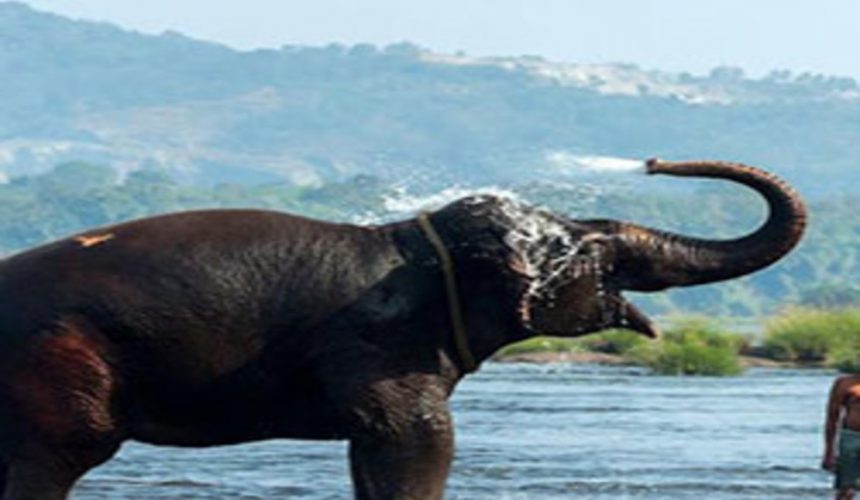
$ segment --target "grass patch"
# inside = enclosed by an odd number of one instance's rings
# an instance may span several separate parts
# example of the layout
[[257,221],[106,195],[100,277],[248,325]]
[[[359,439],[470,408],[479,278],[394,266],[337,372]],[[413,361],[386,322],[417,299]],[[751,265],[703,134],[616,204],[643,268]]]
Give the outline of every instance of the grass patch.
[[582,349],[577,339],[569,338],[543,337],[534,337],[504,347],[497,352],[495,356],[499,357],[540,352],[574,352],[581,351]]
[[806,363],[820,363],[846,371],[854,372],[860,370],[860,309],[823,310],[809,309],[794,309],[768,321],[765,328],[764,351],[768,356],[778,360]]
[[614,329],[579,338],[575,340],[580,349],[590,352],[596,352],[608,354],[616,354],[623,355],[632,350],[650,342],[640,334],[628,330]]
[[[684,317],[674,321],[659,341],[651,341],[636,333],[624,330],[612,330],[577,338],[536,337],[504,348],[496,354],[501,357],[518,354],[541,352],[595,352],[620,355],[629,363],[646,366],[656,373],[672,375],[736,375],[743,371],[739,356],[740,352],[752,352],[745,337],[727,330],[720,321],[699,317]],[[796,363],[814,363],[834,368],[844,372],[860,373],[860,308],[839,309],[792,309],[765,322],[764,343],[755,349],[755,354],[775,360]]]
[[539,352],[596,352],[623,356],[630,363],[649,367],[655,373],[671,375],[735,375],[743,372],[738,357],[739,350],[747,345],[743,336],[727,332],[714,321],[696,317],[677,319],[660,341],[649,340],[637,333],[625,330],[609,330],[596,334],[575,338],[536,337],[507,346],[497,353],[498,357]]
[[535,337],[513,344],[504,347],[496,353],[496,357],[542,352],[562,353],[571,352],[595,352],[621,355],[634,348],[649,341],[638,334],[627,330],[606,330],[606,331],[581,337],[571,338],[545,337]]
[[643,344],[625,353],[632,362],[649,367],[655,373],[666,375],[691,375],[724,376],[737,375],[743,372],[738,353],[747,344],[743,336],[726,331],[717,322],[695,317],[676,320],[671,328],[667,330],[661,340]]

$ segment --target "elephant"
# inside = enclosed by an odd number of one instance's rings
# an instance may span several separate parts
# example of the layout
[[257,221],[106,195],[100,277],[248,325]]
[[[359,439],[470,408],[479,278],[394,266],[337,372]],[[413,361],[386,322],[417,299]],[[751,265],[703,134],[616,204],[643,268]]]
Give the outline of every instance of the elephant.
[[756,190],[769,204],[770,214],[761,228],[734,240],[699,239],[613,220],[575,220],[507,197],[472,195],[412,219],[368,226],[326,222],[273,211],[242,209],[193,211],[162,215],[95,229],[13,255],[0,262],[0,488],[4,500],[66,498],[75,482],[92,468],[110,459],[124,441],[188,447],[221,445],[277,438],[347,441],[354,495],[360,499],[434,499],[442,497],[455,446],[448,400],[458,382],[503,346],[538,334],[571,337],[611,328],[625,328],[655,338],[659,331],[647,316],[621,295],[623,291],[655,291],[731,279],[764,268],[787,254],[801,240],[807,215],[802,200],[785,182],[759,169],[735,163],[708,161],[647,161],[647,173],[727,179]]

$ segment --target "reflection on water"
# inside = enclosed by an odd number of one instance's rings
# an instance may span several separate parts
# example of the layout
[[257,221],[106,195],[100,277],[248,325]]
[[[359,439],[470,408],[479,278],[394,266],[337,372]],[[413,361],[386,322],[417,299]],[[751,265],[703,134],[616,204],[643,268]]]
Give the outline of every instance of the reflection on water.
[[[458,451],[447,494],[451,499],[618,498],[653,499],[827,498],[830,477],[818,469],[822,440],[820,431],[831,372],[802,370],[754,370],[739,378],[683,378],[644,376],[639,369],[574,365],[487,365],[460,386],[454,398]],[[272,442],[206,449],[176,449],[127,444],[114,460],[85,477],[74,494],[74,499],[165,498],[294,498],[323,499],[351,497],[344,443]]]

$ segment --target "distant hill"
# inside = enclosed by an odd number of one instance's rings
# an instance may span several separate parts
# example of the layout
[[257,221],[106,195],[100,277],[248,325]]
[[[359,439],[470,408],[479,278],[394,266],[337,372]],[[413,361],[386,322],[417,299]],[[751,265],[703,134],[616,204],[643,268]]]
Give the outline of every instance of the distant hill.
[[860,86],[849,78],[778,71],[754,80],[733,67],[716,68],[707,75],[674,74],[624,65],[567,65],[534,57],[474,58],[464,54],[439,54],[413,45],[298,47],[242,52],[174,33],[152,36],[126,31],[108,24],[69,20],[15,3],[0,2],[0,255],[96,225],[167,211],[216,206],[254,206],[287,210],[333,220],[372,221],[405,216],[428,203],[437,205],[481,186],[510,191],[563,213],[586,217],[612,217],[702,236],[733,237],[752,229],[762,217],[762,203],[752,194],[729,184],[599,174],[598,169],[630,166],[626,158],[711,158],[741,161],[773,169],[801,189],[811,207],[811,231],[798,250],[777,266],[739,281],[636,298],[651,311],[666,314],[685,310],[744,317],[774,311],[786,304],[860,305],[860,194]]
[[828,194],[860,181],[860,92],[856,81],[846,78],[776,71],[761,79],[751,79],[735,68],[717,68],[704,76],[648,71],[629,65],[588,66],[556,63],[533,57],[476,59],[463,55],[438,54],[412,45],[299,47],[243,52],[169,32],[157,37],[126,31],[108,24],[72,20],[8,2],[0,3],[0,173],[10,176],[45,171],[63,161],[80,160],[108,164],[124,172],[145,167],[163,167],[188,183],[287,181],[298,185],[316,185],[364,174],[430,188],[453,184],[489,184],[571,176],[578,166],[566,160],[583,155],[684,158],[701,157],[741,160],[774,168],[812,195]]
[[[331,182],[319,187],[293,187],[279,183],[254,185],[224,184],[209,187],[180,184],[164,172],[146,169],[133,171],[120,183],[115,170],[105,165],[67,162],[44,174],[15,178],[0,186],[0,256],[87,228],[164,212],[211,207],[253,207],[283,210],[329,220],[372,222],[404,218],[429,203],[438,205],[463,195],[463,189],[447,189],[428,196],[417,196],[365,175],[340,183]],[[744,318],[772,312],[793,303],[829,307],[860,304],[860,195],[811,202],[812,224],[799,249],[775,266],[740,280],[635,297],[635,302],[658,314],[699,312]],[[579,213],[585,208],[589,213],[679,231],[687,234],[728,237],[753,228],[762,211],[744,190],[704,190],[688,193],[657,194],[622,185],[596,196],[581,184],[531,183],[515,188],[518,194],[564,213]]]

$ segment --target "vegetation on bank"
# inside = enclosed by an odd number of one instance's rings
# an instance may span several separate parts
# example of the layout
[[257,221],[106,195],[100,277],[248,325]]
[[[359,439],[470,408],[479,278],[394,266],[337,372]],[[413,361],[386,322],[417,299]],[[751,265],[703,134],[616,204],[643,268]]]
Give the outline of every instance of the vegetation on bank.
[[[623,361],[650,367],[656,373],[693,374],[730,374],[738,372],[737,354],[752,354],[779,361],[833,367],[845,371],[860,370],[860,289],[855,285],[860,259],[860,222],[851,211],[850,202],[812,207],[831,216],[819,219],[800,249],[773,270],[718,286],[639,296],[635,299],[653,314],[694,310],[748,316],[769,309],[757,298],[767,296],[770,302],[802,303],[816,309],[789,309],[765,323],[765,342],[751,350],[714,321],[679,320],[668,328],[662,341],[654,343],[630,332],[612,331],[577,339],[535,339],[503,350],[502,355],[530,352],[592,352],[619,356]],[[12,178],[0,185],[0,255],[91,227],[168,211],[220,207],[255,207],[289,211],[332,220],[354,220],[378,212],[392,194],[390,187],[371,177],[358,177],[349,181],[312,187],[298,187],[285,184],[196,186],[182,184],[162,171],[144,168],[121,177],[113,168],[85,163],[67,163],[41,175]],[[697,203],[710,208],[692,213],[687,208],[695,201],[676,194],[651,197],[602,197],[594,211],[613,217],[630,219],[633,213],[640,222],[695,234],[727,235],[742,222],[732,217],[744,203],[730,203],[731,199],[703,191]],[[575,213],[574,207],[564,205],[570,197],[544,186],[532,186],[528,199],[541,200],[562,213]],[[787,287],[783,295],[776,287]],[[841,251],[831,251],[836,243]]]
[[745,355],[802,366],[820,366],[833,368],[846,372],[860,372],[860,308],[843,308],[839,309],[792,309],[765,321],[764,338],[760,345],[752,345],[746,336],[730,331],[718,321],[700,317],[686,317],[675,319],[659,341],[650,341],[635,333],[621,330],[614,330],[575,339],[564,339],[539,337],[506,347],[496,355],[500,358],[538,352],[567,352],[572,353],[593,352],[618,355],[626,363],[648,367],[653,373],[668,375],[700,375],[723,376],[740,374],[743,370],[740,356]]
[[676,321],[671,328],[667,330],[659,341],[645,343],[624,353],[634,363],[649,367],[654,373],[666,375],[701,375],[720,376],[737,375],[743,371],[739,358],[739,351],[747,344],[743,336],[723,329],[716,321],[693,317]]
[[[233,207],[274,209],[335,221],[376,221],[380,217],[407,217],[389,212],[389,202],[412,198],[379,179],[366,176],[314,186],[296,186],[285,183],[196,185],[183,183],[159,169],[146,168],[121,175],[109,166],[71,161],[39,175],[12,178],[0,185],[0,254],[6,254],[93,227],[155,214],[189,209]],[[815,307],[860,307],[860,219],[855,216],[860,198],[810,203],[810,212],[828,214],[817,218],[800,248],[777,265],[757,274],[716,286],[681,288],[657,294],[635,294],[634,300],[651,315],[669,315],[688,312],[720,316],[757,317],[772,313],[786,304],[803,304]],[[591,202],[583,201],[594,197],[584,191],[558,185],[530,184],[510,187],[527,199],[562,213],[590,215],[626,220],[688,234],[726,238],[737,236],[741,227],[754,228],[760,215],[760,201],[726,187],[688,193],[670,192],[638,193],[610,190]]]
[[[13,178],[0,186],[0,253],[5,253],[90,227],[167,211],[209,207],[254,207],[286,210],[328,219],[345,220],[377,210],[390,193],[379,181],[366,177],[321,186],[300,188],[277,184],[251,186],[229,185],[206,187],[183,185],[157,169],[131,172],[121,179],[110,167],[81,163],[66,163],[43,175]],[[786,310],[765,323],[764,343],[751,350],[737,336],[725,330],[719,322],[685,318],[672,323],[660,342],[651,342],[631,332],[611,331],[578,339],[535,339],[503,349],[501,356],[531,352],[592,352],[617,355],[627,362],[647,366],[657,373],[676,374],[733,374],[739,372],[738,353],[753,354],[778,361],[834,367],[844,371],[860,370],[860,290],[854,285],[827,284],[825,270],[818,270],[817,252],[827,254],[829,247],[813,232],[803,247],[804,254],[779,266],[791,275],[779,278],[784,283],[791,282],[799,301],[816,308]],[[636,213],[650,225],[671,227],[682,219],[705,227],[708,220],[683,214],[682,206],[666,196],[660,204],[619,197],[599,211]],[[745,279],[715,287],[698,287],[699,293],[707,289],[721,295],[701,302],[733,307],[735,303],[755,304],[754,295],[746,287],[753,281]],[[839,237],[840,249],[860,248],[852,243],[857,217],[833,217],[830,221],[843,221],[843,226],[826,227],[833,237]],[[668,309],[688,309],[686,301],[673,302],[669,294],[636,297],[655,313],[663,309],[648,301],[670,301]],[[529,194],[552,205],[561,205],[560,194],[544,190]],[[833,267],[844,277],[850,277],[851,255],[842,253],[843,267]],[[795,285],[809,273],[816,275],[807,280],[814,285],[806,289]],[[722,234],[718,226],[701,230]],[[827,269],[834,260],[821,259]],[[802,263],[802,269],[793,267],[792,260]],[[659,221],[656,213],[669,214]],[[718,198],[707,198],[719,207]],[[691,233],[694,227],[679,229]]]
[[[717,68],[708,75],[658,75],[623,64],[600,69],[606,78],[570,85],[538,76],[545,69],[560,68],[532,56],[459,65],[412,45],[296,47],[242,53],[172,34],[153,37],[39,13],[19,3],[1,2],[0,7],[0,90],[0,158],[5,175],[0,176],[0,251],[5,254],[93,226],[175,210],[208,207],[274,208],[334,220],[360,220],[366,213],[378,213],[395,185],[426,196],[451,186],[498,186],[515,191],[534,203],[583,218],[615,218],[699,236],[731,239],[755,228],[764,215],[760,197],[727,182],[706,182],[696,189],[688,181],[599,176],[583,172],[576,160],[581,153],[639,158],[659,154],[671,159],[704,158],[735,160],[774,169],[803,193],[813,221],[801,246],[776,266],[719,286],[687,287],[635,298],[650,314],[669,315],[681,312],[748,317],[772,314],[786,304],[860,306],[860,197],[854,188],[860,180],[860,140],[858,83],[851,79],[778,71],[753,80],[735,68]],[[707,105],[661,94],[669,80],[704,95],[729,97],[723,105]],[[605,94],[600,89],[614,82],[653,82],[632,95]],[[51,162],[79,159],[97,164],[71,163],[45,173]],[[659,133],[652,124],[660,116]]]
[[860,309],[854,308],[832,310],[816,309],[793,309],[766,322],[765,337],[762,348],[763,354],[773,359],[798,363],[819,364],[848,372],[860,371]]
[[538,352],[574,353],[587,352],[619,355],[627,363],[649,367],[653,373],[671,375],[738,375],[742,370],[738,357],[740,350],[747,345],[743,336],[726,331],[715,321],[697,317],[677,319],[659,341],[651,341],[634,332],[622,330],[612,330],[593,335],[572,339],[537,337],[503,348],[496,356],[500,358]]

